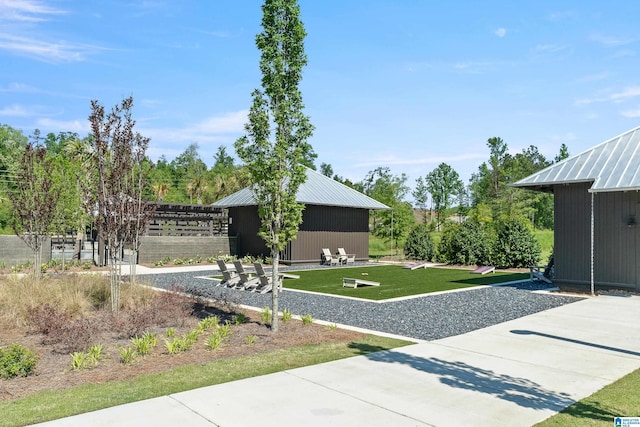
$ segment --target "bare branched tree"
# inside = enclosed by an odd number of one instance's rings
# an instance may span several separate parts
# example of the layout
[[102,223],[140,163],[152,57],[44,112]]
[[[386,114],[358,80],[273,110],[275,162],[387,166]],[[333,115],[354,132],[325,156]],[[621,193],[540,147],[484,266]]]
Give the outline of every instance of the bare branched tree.
[[42,247],[47,238],[51,233],[51,226],[59,196],[58,190],[53,184],[51,173],[53,165],[47,156],[45,147],[35,147],[28,143],[20,161],[20,169],[17,173],[16,188],[8,194],[12,203],[13,209],[12,227],[15,232],[34,253],[34,274],[37,280],[41,275],[41,269]]
[[149,140],[133,130],[135,123],[131,115],[133,100],[130,96],[114,107],[110,113],[106,114],[104,108],[95,99],[91,103],[92,113],[89,118],[92,131],[92,139],[93,169],[96,174],[95,198],[97,209],[96,224],[99,236],[105,241],[110,270],[111,294],[112,310],[117,314],[120,303],[120,288],[122,276],[121,259],[126,243],[132,243],[135,259],[140,242],[140,237],[145,231],[147,225],[153,214],[155,206],[142,200],[142,195],[148,184],[143,177],[142,170],[145,153],[148,146]]

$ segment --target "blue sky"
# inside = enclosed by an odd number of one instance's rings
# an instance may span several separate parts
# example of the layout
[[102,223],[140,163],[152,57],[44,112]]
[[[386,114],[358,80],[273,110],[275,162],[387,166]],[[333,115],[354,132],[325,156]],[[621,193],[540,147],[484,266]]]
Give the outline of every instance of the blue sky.
[[[573,155],[640,124],[640,26],[640,1],[511,1],[301,0],[301,16],[308,34],[305,44],[309,62],[301,85],[307,112],[316,128],[311,141],[320,162],[332,163],[335,172],[357,182],[377,166],[389,166],[394,174],[407,173],[410,186],[444,161],[457,170],[465,182],[488,156],[486,140],[494,135],[505,139],[513,154],[532,144],[551,159],[565,142]],[[131,94],[138,131],[152,139],[148,153],[154,161],[163,154],[170,160],[197,141],[202,158],[210,165],[218,145],[225,145],[232,154],[234,141],[242,134],[252,90],[261,84],[254,36],[260,31],[261,0],[162,1],[158,0],[0,0],[0,122],[21,129],[28,135],[37,127],[42,133],[72,131],[87,135],[90,99],[96,99],[109,108]]]

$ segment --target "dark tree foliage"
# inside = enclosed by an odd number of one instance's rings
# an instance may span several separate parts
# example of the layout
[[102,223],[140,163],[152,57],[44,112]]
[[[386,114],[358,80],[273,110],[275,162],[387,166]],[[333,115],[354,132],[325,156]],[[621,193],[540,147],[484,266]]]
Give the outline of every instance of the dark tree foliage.
[[509,220],[504,222],[497,224],[497,237],[494,250],[494,262],[497,267],[526,267],[537,264],[540,259],[540,246],[530,229],[520,221],[516,220]]
[[438,247],[439,259],[440,261],[452,264],[477,265],[491,264],[491,257],[493,242],[491,231],[488,226],[474,221],[470,220],[460,224],[451,225],[443,231],[440,243]]
[[429,261],[433,260],[435,247],[427,224],[419,224],[411,230],[405,243],[404,253],[407,258],[417,260],[424,260]]
[[8,194],[13,206],[12,227],[15,232],[34,253],[34,273],[36,278],[40,278],[41,256],[41,251],[44,242],[51,232],[51,226],[59,197],[59,191],[54,185],[51,173],[53,166],[51,160],[47,156],[46,148],[38,147],[28,144],[25,148],[16,177],[15,188]]

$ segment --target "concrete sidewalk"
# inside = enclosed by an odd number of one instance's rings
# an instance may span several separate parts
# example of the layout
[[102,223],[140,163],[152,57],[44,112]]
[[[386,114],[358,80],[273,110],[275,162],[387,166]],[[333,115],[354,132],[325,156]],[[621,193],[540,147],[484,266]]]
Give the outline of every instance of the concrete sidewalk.
[[111,408],[43,424],[51,426],[115,426],[292,426],[449,426],[454,425],[477,426],[529,426],[545,419],[567,406],[640,367],[640,323],[636,320],[640,307],[640,297],[599,296],[465,334],[411,346],[204,388]]

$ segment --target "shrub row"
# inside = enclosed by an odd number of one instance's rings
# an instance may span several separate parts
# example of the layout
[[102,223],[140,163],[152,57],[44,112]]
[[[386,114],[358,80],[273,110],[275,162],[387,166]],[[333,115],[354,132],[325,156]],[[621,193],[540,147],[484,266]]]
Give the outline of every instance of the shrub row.
[[444,230],[436,252],[435,247],[426,225],[419,225],[412,230],[405,245],[405,254],[408,258],[443,262],[451,264],[480,265],[492,265],[503,268],[518,267],[525,267],[537,264],[540,258],[540,247],[529,227],[525,224],[517,220],[509,220],[490,224],[483,224],[473,221],[467,221],[461,224],[450,225]]

